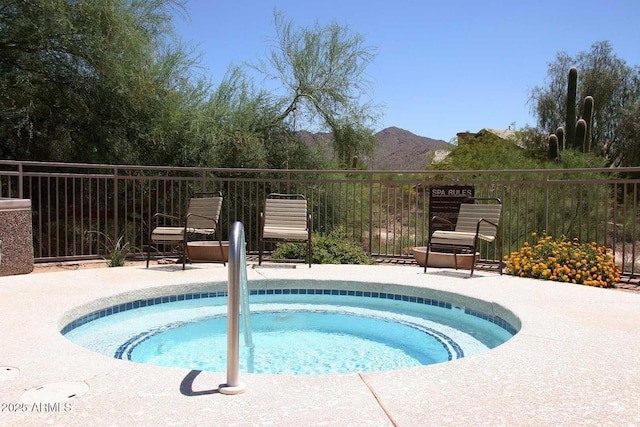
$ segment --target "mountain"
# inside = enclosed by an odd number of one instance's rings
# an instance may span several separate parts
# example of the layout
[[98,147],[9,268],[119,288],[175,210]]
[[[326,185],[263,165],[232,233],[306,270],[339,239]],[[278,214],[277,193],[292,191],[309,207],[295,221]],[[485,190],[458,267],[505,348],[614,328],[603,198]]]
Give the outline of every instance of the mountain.
[[[429,154],[438,150],[450,150],[452,145],[444,141],[416,135],[406,130],[395,127],[390,127],[380,131],[375,135],[379,142],[378,148],[372,157],[363,159],[369,169],[396,170],[425,170],[427,163],[427,158]],[[331,133],[313,133],[306,131],[299,131],[298,136],[308,144],[313,144],[322,149],[327,155],[331,155]]]
[[371,159],[366,160],[367,165],[371,169],[408,170],[424,170],[426,167],[428,154],[437,150],[445,149],[449,150],[454,146],[444,141],[416,135],[406,130],[395,127],[390,127],[380,131],[376,135],[380,143],[378,149],[375,154]]

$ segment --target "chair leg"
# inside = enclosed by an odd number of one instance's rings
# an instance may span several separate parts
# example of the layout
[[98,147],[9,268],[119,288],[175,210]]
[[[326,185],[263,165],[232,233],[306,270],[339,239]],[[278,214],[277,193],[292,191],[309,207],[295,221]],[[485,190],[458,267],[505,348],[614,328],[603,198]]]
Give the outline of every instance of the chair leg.
[[503,249],[501,240],[498,240],[498,244],[499,248],[498,249],[499,263],[499,267],[500,275],[504,274],[503,273],[503,257],[502,253]]
[[148,248],[146,260],[146,268],[149,268],[150,255],[152,248],[151,232],[148,237]]
[[184,271],[186,267],[187,249],[187,237],[186,228],[183,235],[182,250],[182,268]]
[[476,262],[476,248],[478,241],[474,242],[474,243],[472,255],[471,269],[470,274],[470,278],[473,276],[475,264]]
[[[224,255],[222,243],[220,235],[218,235],[219,244],[220,250],[220,254],[221,252],[223,262],[223,266],[226,266],[226,263],[224,259]],[[242,249],[245,250],[245,248]]]
[[259,241],[259,261],[258,265],[260,266],[262,262],[263,250],[264,246],[264,242],[261,237],[261,239]]
[[425,258],[424,269],[424,273],[426,273],[427,269],[429,255],[430,249],[430,244],[427,244]]
[[457,257],[457,250],[456,246],[453,246],[454,264],[455,270],[458,270]]

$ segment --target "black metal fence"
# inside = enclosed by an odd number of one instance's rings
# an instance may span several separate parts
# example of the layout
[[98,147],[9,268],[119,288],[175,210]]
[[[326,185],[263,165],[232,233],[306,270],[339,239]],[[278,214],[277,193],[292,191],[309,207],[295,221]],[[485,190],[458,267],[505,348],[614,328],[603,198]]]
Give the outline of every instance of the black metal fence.
[[244,222],[248,251],[257,251],[258,220],[266,195],[272,192],[303,194],[308,200],[315,232],[326,233],[341,226],[349,239],[359,242],[371,256],[390,257],[410,257],[411,247],[425,245],[429,231],[429,188],[445,185],[472,186],[476,197],[499,197],[503,203],[501,231],[504,253],[496,253],[495,244],[481,247],[482,259],[496,262],[506,254],[516,250],[535,232],[596,242],[610,248],[625,277],[637,276],[640,265],[640,235],[639,178],[640,168],[551,170],[470,171],[354,171],[215,169],[0,161],[0,197],[31,198],[33,213],[34,253],[36,262],[103,257],[119,239],[142,251],[146,251],[150,221],[156,211],[180,216],[185,213],[188,199],[198,192],[221,191],[224,197],[221,219],[222,237],[227,236],[233,221]]

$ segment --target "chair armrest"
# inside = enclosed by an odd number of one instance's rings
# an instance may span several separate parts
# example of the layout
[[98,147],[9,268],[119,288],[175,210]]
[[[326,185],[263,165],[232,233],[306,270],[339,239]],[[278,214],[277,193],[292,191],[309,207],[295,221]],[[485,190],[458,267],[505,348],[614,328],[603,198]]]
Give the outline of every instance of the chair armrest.
[[[479,236],[480,232],[480,227],[483,222],[488,224],[492,226],[496,229],[496,235],[497,237],[498,228],[498,224],[484,218],[482,218],[478,220],[476,228],[476,238]],[[487,239],[482,239],[485,240]]]
[[445,218],[438,216],[433,216],[429,224],[431,225],[431,224],[436,222],[438,223],[442,223],[449,226],[453,231],[455,228],[454,224],[450,221]]
[[483,218],[482,218],[478,221],[478,225],[479,227],[480,223],[484,222],[489,224],[497,229],[498,229],[498,224],[495,223],[487,219]]
[[[220,231],[218,222],[214,217],[203,215],[196,213],[190,213],[186,216],[184,224],[185,232],[185,234],[190,227],[189,220],[192,217],[204,219],[212,222],[213,224],[213,229],[218,231],[218,236],[220,236]],[[205,227],[208,228],[210,227]]]
[[213,191],[209,192],[196,192],[195,191],[194,196],[201,197],[207,196],[212,197],[210,196],[217,197],[222,197],[222,192],[220,191]]
[[156,221],[160,218],[164,218],[169,219],[180,222],[182,222],[182,219],[180,218],[175,216],[162,213],[155,213],[153,217]]
[[202,215],[195,213],[190,213],[186,215],[187,220],[189,217],[196,217],[213,221],[217,226],[218,222],[214,217],[213,217]]

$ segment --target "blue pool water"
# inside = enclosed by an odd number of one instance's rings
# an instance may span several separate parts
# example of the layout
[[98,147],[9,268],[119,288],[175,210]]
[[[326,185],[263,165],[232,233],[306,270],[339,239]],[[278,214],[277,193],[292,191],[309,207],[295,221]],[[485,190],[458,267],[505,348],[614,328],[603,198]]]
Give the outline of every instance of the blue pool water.
[[[245,347],[241,335],[240,370],[245,372],[296,375],[378,371],[434,364],[482,353],[504,342],[513,336],[515,329],[505,321],[444,302],[400,295],[366,292],[323,290],[273,290],[250,296],[253,349]],[[71,341],[107,356],[142,363],[214,371],[226,371],[226,298],[220,293],[206,294],[190,294],[162,299],[139,301],[94,313],[65,327],[62,332]]]

